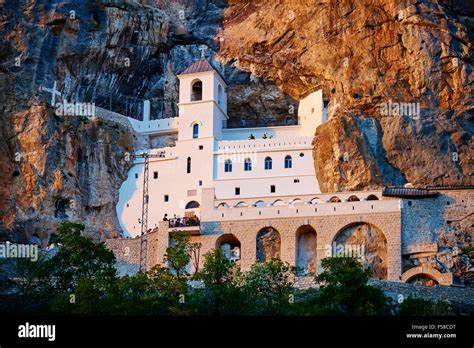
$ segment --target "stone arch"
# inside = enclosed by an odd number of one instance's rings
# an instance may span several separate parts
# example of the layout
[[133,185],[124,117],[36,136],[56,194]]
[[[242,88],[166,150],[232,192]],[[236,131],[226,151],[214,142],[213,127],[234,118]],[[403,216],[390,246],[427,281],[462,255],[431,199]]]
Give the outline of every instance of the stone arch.
[[319,197],[315,197],[313,198],[308,202],[311,204],[318,204],[322,201],[321,200]]
[[271,202],[271,206],[282,206],[286,204],[280,199],[278,199],[276,200],[272,203]]
[[229,208],[229,205],[227,203],[223,202],[222,201],[219,205],[218,203],[217,209],[228,208]]
[[341,199],[339,198],[340,197],[334,196],[330,198],[329,201],[331,203],[340,203],[341,201]]
[[335,253],[340,256],[350,256],[351,254],[358,257],[364,267],[370,269],[374,278],[383,279],[387,279],[388,273],[388,262],[387,239],[385,235],[381,229],[373,224],[361,221],[349,224],[339,230],[334,237],[330,249],[332,256]]
[[425,265],[421,265],[423,266],[413,267],[406,271],[401,275],[401,279],[403,282],[415,284],[421,284],[431,286],[439,284],[440,285],[452,285],[452,273],[442,273],[432,267]]
[[238,202],[235,206],[236,207],[246,207],[248,206],[246,202],[242,201]]
[[260,200],[254,203],[255,208],[256,207],[264,207],[266,205],[264,201],[262,200]]
[[256,237],[256,255],[257,261],[263,262],[267,262],[272,258],[281,258],[281,240],[280,233],[272,227],[268,226],[260,229]]
[[352,202],[356,201],[360,201],[360,200],[356,195],[352,195],[348,197],[347,201]]
[[366,200],[368,201],[379,200],[379,199],[376,195],[372,194],[368,195],[370,196],[367,196]]
[[312,226],[308,225],[301,225],[296,231],[296,260],[295,264],[297,268],[298,274],[303,275],[311,275],[316,273],[317,267],[317,235],[315,230]]
[[300,198],[296,198],[294,199],[290,201],[289,200],[289,204],[293,204],[291,205],[297,204],[301,204],[303,203],[301,199]]
[[217,239],[215,244],[215,248],[221,248],[225,256],[232,261],[236,261],[240,259],[241,242],[236,236],[230,233],[227,233],[222,235]]

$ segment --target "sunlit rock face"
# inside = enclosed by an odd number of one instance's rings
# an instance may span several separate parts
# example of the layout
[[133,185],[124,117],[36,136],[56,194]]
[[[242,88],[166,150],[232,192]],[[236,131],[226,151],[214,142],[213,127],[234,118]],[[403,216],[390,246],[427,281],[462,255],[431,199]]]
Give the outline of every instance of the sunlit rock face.
[[[0,135],[1,162],[0,193],[1,218],[9,232],[25,240],[36,234],[45,241],[54,228],[65,216],[87,224],[87,232],[97,237],[114,235],[118,227],[115,211],[120,183],[125,179],[128,167],[120,162],[123,151],[135,149],[133,136],[122,143],[126,130],[117,135],[113,123],[79,125],[76,120],[58,121],[49,105],[50,95],[39,91],[40,86],[51,87],[56,79],[62,98],[87,102],[95,99],[96,105],[123,112],[127,104],[118,95],[134,97],[132,116],[140,118],[140,100],[151,99],[152,117],[176,117],[178,88],[176,75],[205,53],[228,82],[229,112],[230,119],[284,119],[302,97],[319,88],[323,89],[331,119],[316,130],[314,155],[317,177],[323,191],[362,189],[388,184],[472,184],[472,103],[470,93],[472,81],[472,7],[462,2],[453,1],[446,4],[409,1],[290,1],[286,2],[262,1],[148,0],[139,4],[132,1],[70,2],[41,3],[24,1],[2,3],[0,54],[3,62],[0,68],[0,108],[2,116]],[[390,103],[419,103],[419,114],[397,115],[391,107],[388,114],[381,107]],[[71,198],[79,205],[73,214],[68,204]],[[106,133],[111,137],[102,143],[95,141]],[[17,152],[24,154],[21,161],[14,160]]]

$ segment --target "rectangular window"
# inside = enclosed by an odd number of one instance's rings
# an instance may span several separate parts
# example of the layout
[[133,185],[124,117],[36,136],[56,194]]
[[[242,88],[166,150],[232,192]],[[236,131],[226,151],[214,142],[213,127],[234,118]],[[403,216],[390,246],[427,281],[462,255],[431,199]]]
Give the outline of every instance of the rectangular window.
[[275,193],[276,191],[276,186],[275,185],[271,185],[270,187],[270,191],[271,193]]
[[202,186],[202,180],[199,180],[199,186]]
[[156,171],[154,171],[153,176],[154,179],[158,179],[158,172]]
[[235,195],[240,195],[240,187],[236,187],[235,190]]
[[169,195],[164,195],[164,202],[169,202]]
[[135,173],[135,178],[138,179],[138,175],[139,174]]
[[199,145],[199,150],[203,150],[203,145]]

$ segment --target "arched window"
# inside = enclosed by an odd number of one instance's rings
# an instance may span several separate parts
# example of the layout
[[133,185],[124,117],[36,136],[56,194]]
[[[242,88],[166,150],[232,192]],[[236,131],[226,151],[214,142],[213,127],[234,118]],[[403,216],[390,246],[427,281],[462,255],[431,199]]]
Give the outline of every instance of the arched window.
[[264,169],[267,170],[271,170],[272,168],[272,161],[271,157],[266,157],[264,163]]
[[244,162],[244,171],[251,171],[252,169],[252,162],[250,158],[246,158]]
[[201,205],[197,202],[195,201],[191,201],[186,204],[185,209],[193,209],[201,207],[199,206]]
[[232,172],[232,161],[229,159],[228,158],[225,162],[224,171],[227,172]]
[[191,157],[188,157],[187,160],[187,173],[191,173]]
[[202,100],[202,83],[199,79],[192,84],[191,97],[191,101],[198,101]]
[[222,105],[222,88],[220,84],[218,86],[218,104],[221,105]]
[[265,202],[260,200],[261,201],[257,201],[254,205],[256,207],[265,207],[266,203],[265,205]]
[[366,199],[367,201],[378,200],[379,200],[377,196],[373,194],[369,195]]
[[193,126],[193,138],[196,139],[198,138],[199,134],[199,126],[196,122]]
[[292,168],[292,157],[289,155],[288,154],[285,158],[285,160],[284,167],[287,168]]

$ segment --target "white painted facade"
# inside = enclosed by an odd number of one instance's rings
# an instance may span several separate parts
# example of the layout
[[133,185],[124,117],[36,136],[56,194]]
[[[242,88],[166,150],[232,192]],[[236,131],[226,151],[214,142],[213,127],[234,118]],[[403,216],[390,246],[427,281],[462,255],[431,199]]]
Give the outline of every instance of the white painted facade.
[[[178,133],[176,146],[145,150],[151,154],[163,153],[162,158],[150,158],[149,175],[149,207],[148,228],[156,228],[166,213],[168,218],[183,217],[189,212],[193,212],[205,222],[206,211],[214,210],[218,203],[227,200],[257,201],[261,198],[304,195],[308,196],[320,194],[319,186],[316,178],[312,153],[312,141],[316,127],[324,122],[322,90],[314,92],[300,102],[298,114],[298,125],[277,127],[228,129],[222,127],[227,118],[227,106],[226,83],[215,70],[180,75],[179,112],[179,117],[156,120],[150,120],[147,106],[145,101],[143,121],[129,119],[136,132],[153,137]],[[119,203],[116,208],[120,223],[125,235],[136,236],[140,234],[143,179],[143,159],[137,159],[120,191]],[[202,82],[202,97],[193,100],[192,93],[194,83]],[[207,198],[203,203],[203,192],[212,192],[215,196],[212,204]],[[198,208],[187,209],[187,205],[194,200],[199,204]],[[248,139],[250,134],[256,137],[252,140]],[[231,171],[229,164],[225,162],[231,161]],[[262,138],[266,132],[267,139]]]

